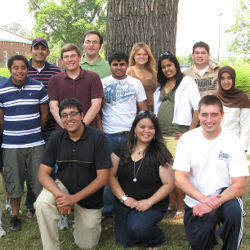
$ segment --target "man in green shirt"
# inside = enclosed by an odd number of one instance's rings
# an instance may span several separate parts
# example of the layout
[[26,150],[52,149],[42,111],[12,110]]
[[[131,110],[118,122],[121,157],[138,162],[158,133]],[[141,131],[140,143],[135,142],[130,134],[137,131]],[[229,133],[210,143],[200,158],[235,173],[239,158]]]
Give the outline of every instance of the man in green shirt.
[[107,61],[101,57],[99,53],[102,46],[103,40],[103,39],[100,33],[96,31],[88,31],[84,34],[83,39],[83,46],[84,54],[81,58],[80,65],[83,69],[92,71],[98,74],[100,78],[103,78],[108,76],[112,74],[111,73],[109,65]]

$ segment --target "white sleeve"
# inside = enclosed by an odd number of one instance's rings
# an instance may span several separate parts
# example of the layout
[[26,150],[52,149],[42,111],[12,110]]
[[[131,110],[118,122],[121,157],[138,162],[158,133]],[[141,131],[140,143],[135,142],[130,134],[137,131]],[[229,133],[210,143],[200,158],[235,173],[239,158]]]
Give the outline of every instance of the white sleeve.
[[243,151],[248,150],[249,133],[250,121],[250,109],[248,108],[243,108],[241,109],[240,110],[240,146]]
[[176,152],[173,165],[173,169],[188,172],[190,172],[190,158],[188,155],[188,147],[187,147],[185,139],[187,139],[183,136],[181,136],[177,144]]
[[135,98],[137,98],[137,102],[141,102],[147,99],[145,91],[143,86],[140,80],[136,79],[137,80],[136,85],[137,83],[136,93],[137,97]]
[[193,79],[189,77],[189,81],[188,96],[190,102],[192,106],[193,110],[198,110],[198,105],[201,98],[198,87],[194,80]]
[[232,149],[229,160],[229,164],[228,165],[230,177],[234,177],[249,176],[249,172],[247,162],[246,156],[243,150],[240,149],[240,142],[238,137],[231,141],[231,146],[230,146]]

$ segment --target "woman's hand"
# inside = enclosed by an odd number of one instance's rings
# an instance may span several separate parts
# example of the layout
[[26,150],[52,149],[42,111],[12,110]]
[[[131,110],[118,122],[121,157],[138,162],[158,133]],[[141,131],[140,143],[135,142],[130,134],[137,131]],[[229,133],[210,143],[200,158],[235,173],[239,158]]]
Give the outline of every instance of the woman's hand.
[[137,203],[135,207],[136,210],[142,212],[146,211],[147,210],[151,207],[151,203],[149,199],[142,199],[144,200],[137,201]]
[[125,200],[124,204],[129,207],[133,209],[133,207],[134,209],[138,201],[131,197],[129,197]]

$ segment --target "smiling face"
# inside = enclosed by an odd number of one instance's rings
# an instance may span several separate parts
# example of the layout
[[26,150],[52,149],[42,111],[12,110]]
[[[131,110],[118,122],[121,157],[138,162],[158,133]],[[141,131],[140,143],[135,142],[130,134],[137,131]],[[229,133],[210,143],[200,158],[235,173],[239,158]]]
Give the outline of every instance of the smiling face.
[[155,135],[155,128],[152,122],[149,118],[142,118],[137,124],[134,131],[136,135],[137,139],[137,142],[145,144],[149,144],[153,139]]
[[80,68],[79,64],[80,60],[80,56],[78,54],[75,50],[71,50],[71,51],[64,52],[62,56],[62,62],[65,67],[66,71],[75,71],[79,69]]
[[172,62],[168,59],[165,59],[161,61],[161,63],[162,73],[169,79],[175,78],[177,71],[177,70],[174,63]]
[[86,36],[84,40],[83,47],[83,48],[85,55],[93,57],[99,55],[99,52],[101,48],[100,40],[98,35],[94,34],[89,34],[87,35]]
[[141,48],[135,53],[134,57],[135,63],[139,65],[145,65],[148,61],[149,57],[147,51],[145,49]]
[[83,126],[82,121],[83,117],[83,113],[80,113],[77,107],[70,107],[62,110],[60,115],[63,126],[69,133],[74,134],[78,133],[82,128]]
[[226,72],[225,72],[223,73],[222,73],[220,81],[220,86],[221,84],[222,89],[226,90],[226,91],[231,89],[233,85],[233,80],[230,74]]
[[209,63],[210,53],[203,47],[196,47],[192,55],[194,61],[194,65],[195,64],[197,68],[202,69],[206,67]]
[[114,78],[120,80],[125,79],[126,77],[126,73],[128,66],[127,62],[124,60],[119,61],[117,60],[113,60],[110,65],[110,69]]
[[28,70],[26,65],[24,61],[22,60],[14,60],[12,65],[10,69],[9,67],[9,70],[12,76],[12,82],[16,85],[21,85],[25,82]]
[[38,44],[34,46],[33,46],[31,50],[32,56],[32,61],[39,64],[40,63],[45,63],[46,59],[50,52],[43,44]]
[[200,122],[204,136],[209,139],[213,139],[217,137],[220,133],[221,129],[220,124],[224,114],[225,113],[221,112],[219,106],[215,104],[216,105],[203,105],[200,107],[199,116]]

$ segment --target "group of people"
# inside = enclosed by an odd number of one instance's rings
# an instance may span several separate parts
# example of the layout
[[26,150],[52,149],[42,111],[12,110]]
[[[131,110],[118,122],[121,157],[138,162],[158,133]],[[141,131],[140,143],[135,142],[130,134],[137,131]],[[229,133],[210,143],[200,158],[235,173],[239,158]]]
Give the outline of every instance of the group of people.
[[[83,38],[83,56],[74,44],[65,44],[61,50],[61,61],[65,71],[46,61],[49,51],[48,42],[42,38],[34,39],[31,46],[32,59],[28,61],[23,55],[15,55],[8,59],[8,67],[12,77],[8,79],[1,79],[0,94],[0,125],[3,131],[2,150],[3,179],[6,191],[6,200],[10,199],[11,217],[10,225],[12,231],[21,231],[21,221],[19,217],[20,203],[24,190],[24,183],[26,179],[27,189],[26,204],[29,218],[37,217],[44,249],[59,249],[58,229],[68,228],[66,216],[74,212],[74,242],[81,248],[91,248],[99,243],[101,231],[101,221],[114,214],[115,235],[117,243],[125,247],[143,245],[150,249],[158,249],[166,240],[165,234],[157,225],[169,210],[175,210],[174,220],[184,218],[185,230],[191,249],[209,249],[218,242],[219,235],[223,240],[223,249],[238,249],[241,242],[243,227],[242,221],[243,213],[242,195],[246,192],[248,169],[246,158],[250,103],[247,95],[235,88],[235,70],[229,66],[221,67],[210,60],[209,47],[205,42],[197,42],[193,48],[194,65],[183,73],[175,55],[168,50],[159,55],[157,69],[156,62],[148,45],[143,42],[134,43],[129,59],[126,54],[120,52],[112,53],[106,62],[100,55],[103,39],[98,31],[87,31]],[[4,236],[5,232],[1,225],[0,236]]]

